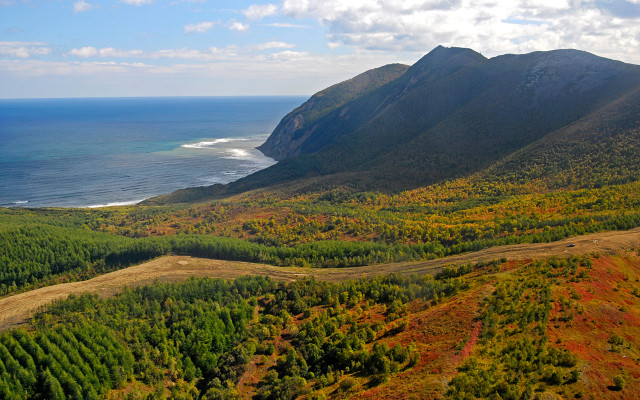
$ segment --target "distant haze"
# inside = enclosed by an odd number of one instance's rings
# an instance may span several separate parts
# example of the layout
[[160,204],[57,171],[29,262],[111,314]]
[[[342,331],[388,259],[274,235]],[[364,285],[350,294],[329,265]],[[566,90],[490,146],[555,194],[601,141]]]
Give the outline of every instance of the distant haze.
[[640,65],[640,0],[599,0],[586,2],[562,0],[477,1],[407,0],[399,1],[325,0],[241,1],[225,2],[213,0],[78,0],[67,2],[0,0],[0,98],[45,97],[277,95],[308,95],[369,69],[391,63],[412,64],[438,45],[474,48],[485,56],[566,48],[585,50],[604,57]]

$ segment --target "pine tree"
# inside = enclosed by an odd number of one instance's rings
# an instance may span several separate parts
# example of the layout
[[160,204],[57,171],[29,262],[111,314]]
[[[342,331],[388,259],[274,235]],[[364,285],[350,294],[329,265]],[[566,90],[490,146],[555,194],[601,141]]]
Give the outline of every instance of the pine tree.
[[43,389],[43,393],[45,398],[52,400],[65,400],[66,398],[63,390],[60,383],[50,372],[48,368],[42,373]]

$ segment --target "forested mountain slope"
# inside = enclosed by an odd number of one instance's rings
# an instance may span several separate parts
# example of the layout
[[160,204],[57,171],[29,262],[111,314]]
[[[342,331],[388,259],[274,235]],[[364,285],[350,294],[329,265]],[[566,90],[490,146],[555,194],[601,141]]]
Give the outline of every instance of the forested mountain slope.
[[307,101],[284,117],[268,139],[259,149],[271,157],[278,160],[299,154],[302,150],[301,148],[310,137],[314,137],[317,126],[317,122],[331,112],[348,102],[384,85],[404,74],[409,67],[401,64],[392,64],[367,71],[353,78],[330,87],[315,94]]
[[[300,147],[302,156],[246,179],[250,182],[265,177],[262,181],[272,183],[282,177],[324,175],[354,171],[369,174],[362,179],[368,188],[385,189],[418,187],[475,172],[546,136],[553,136],[562,128],[622,99],[640,86],[640,67],[605,59],[577,50],[560,50],[519,55],[506,55],[488,59],[469,49],[438,47],[410,68],[403,76],[376,90],[347,103],[316,122],[314,132]],[[599,141],[600,124],[596,118],[583,120],[581,130],[590,132],[593,140]],[[610,123],[619,124],[624,116],[617,113],[625,110],[614,109],[609,112]],[[632,129],[638,125],[627,121],[625,128]]]
[[25,328],[0,331],[0,397],[8,399],[279,399],[548,399],[599,398],[636,399],[640,373],[639,350],[640,256],[636,250],[614,255],[587,255],[527,261],[494,260],[490,262],[447,266],[434,276],[390,275],[332,283],[304,278],[287,284],[264,277],[241,277],[229,282],[218,279],[192,279],[180,284],[161,283],[129,289],[106,299],[88,293],[55,303],[33,318]]
[[640,88],[636,88],[628,94],[568,126],[529,145],[505,158],[482,173],[483,179],[494,182],[505,181],[522,184],[538,180],[544,182],[544,186],[553,189],[572,187],[585,188],[593,188],[614,184],[619,184],[637,180],[640,174]]
[[618,169],[621,160],[627,166],[617,181],[627,181],[635,174],[633,166],[638,164],[638,153],[633,151],[640,145],[638,111],[640,83],[640,66],[614,61],[576,50],[558,50],[517,55],[505,55],[488,59],[473,50],[438,46],[404,72],[402,66],[389,66],[367,72],[351,80],[322,91],[285,117],[261,149],[266,154],[281,160],[278,164],[230,184],[184,190],[149,202],[161,203],[192,201],[209,197],[218,197],[283,183],[304,191],[344,186],[363,190],[396,191],[417,188],[448,180],[469,176],[491,167],[489,175],[519,179],[536,179],[541,171],[566,175],[566,166],[571,171],[592,171],[581,178],[587,186]]

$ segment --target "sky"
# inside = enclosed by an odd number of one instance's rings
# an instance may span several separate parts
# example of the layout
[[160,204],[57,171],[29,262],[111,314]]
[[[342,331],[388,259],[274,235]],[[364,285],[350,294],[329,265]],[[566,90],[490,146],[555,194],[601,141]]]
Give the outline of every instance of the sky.
[[640,65],[640,0],[292,0],[275,1],[239,0],[0,0],[0,98],[65,97],[196,96],[309,95],[372,68],[391,63],[412,64],[438,45],[472,48],[488,57],[504,54],[568,48],[580,49],[605,57]]

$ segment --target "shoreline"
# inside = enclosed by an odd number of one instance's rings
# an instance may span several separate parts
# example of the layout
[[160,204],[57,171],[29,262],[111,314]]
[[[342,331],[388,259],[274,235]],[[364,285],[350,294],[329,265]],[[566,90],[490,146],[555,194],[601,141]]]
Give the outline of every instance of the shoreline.
[[[93,209],[109,207],[129,206],[141,203],[151,198],[171,193],[176,190],[201,187],[206,187],[217,184],[225,185],[231,183],[276,164],[276,160],[263,154],[255,144],[259,141],[263,143],[269,135],[252,135],[242,137],[208,138],[202,138],[185,141],[171,151],[190,151],[200,155],[202,151],[215,151],[219,152],[212,158],[232,160],[250,163],[252,164],[243,168],[230,168],[220,169],[215,177],[203,177],[197,178],[200,184],[190,186],[185,185],[171,191],[147,195],[131,200],[97,200],[91,204],[82,204],[78,205],[66,204],[34,205],[39,201],[29,200],[16,200],[0,205],[3,208],[40,209],[53,208]],[[230,145],[237,142],[246,143],[251,146],[246,147]],[[255,154],[260,155],[257,159]]]
[[[180,189],[230,183],[274,164],[275,160],[265,156],[257,147],[264,143],[283,116],[299,104],[302,99],[296,97],[242,96],[235,98],[166,98],[94,99],[90,101],[52,100],[21,101],[11,105],[16,115],[24,115],[23,119],[8,120],[0,130],[0,135],[11,143],[0,151],[3,161],[0,170],[4,185],[0,191],[0,208],[93,208],[132,205],[148,198],[170,193]],[[29,126],[30,116],[44,116],[52,122],[46,126]]]
[[111,203],[93,205],[76,207],[61,207],[64,208],[101,208],[110,207],[123,206],[134,205],[142,202],[148,199],[149,197],[138,200],[129,201],[117,202],[109,202]]

